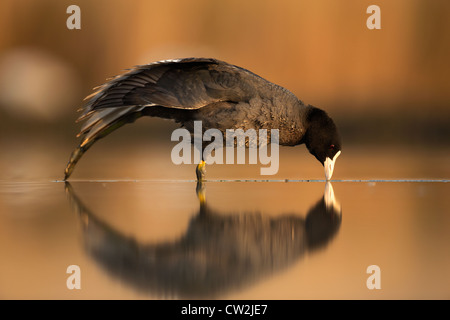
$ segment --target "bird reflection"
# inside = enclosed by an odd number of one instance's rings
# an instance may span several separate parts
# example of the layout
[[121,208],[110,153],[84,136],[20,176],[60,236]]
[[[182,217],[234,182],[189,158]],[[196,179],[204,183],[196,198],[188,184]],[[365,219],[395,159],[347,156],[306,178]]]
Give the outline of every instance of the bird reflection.
[[196,190],[199,201],[199,211],[191,220],[185,233],[179,240],[151,244],[139,243],[136,239],[122,234],[101,220],[80,201],[69,182],[65,182],[66,192],[82,223],[84,247],[91,257],[113,276],[141,291],[164,297],[189,298],[212,298],[229,291],[239,289],[263,279],[292,265],[306,253],[325,246],[338,232],[341,222],[341,209],[335,197],[331,183],[326,183],[324,195],[308,212],[305,218],[293,213],[274,217],[256,213],[240,213],[218,214],[207,204],[204,184],[199,183]]

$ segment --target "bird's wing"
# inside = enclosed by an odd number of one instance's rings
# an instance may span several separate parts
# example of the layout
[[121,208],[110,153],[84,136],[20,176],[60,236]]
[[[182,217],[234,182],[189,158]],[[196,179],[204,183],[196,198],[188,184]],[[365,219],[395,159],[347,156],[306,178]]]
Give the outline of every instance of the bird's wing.
[[135,120],[144,114],[141,110],[155,106],[179,109],[198,109],[211,104],[222,101],[240,102],[249,100],[267,85],[267,81],[245,69],[214,59],[198,58],[188,58],[177,60],[168,60],[135,67],[124,73],[111,79],[103,85],[96,88],[94,93],[85,98],[85,105],[79,110],[83,112],[76,122],[85,121],[79,134],[83,137],[78,147],[72,154],[65,171],[65,180],[69,177],[79,159],[95,142],[125,124]]
[[136,67],[123,74],[111,79],[105,84],[97,88],[95,92],[86,98],[86,104],[82,109],[83,113],[77,121],[86,120],[79,134],[87,133],[87,138],[94,135],[106,125],[118,118],[131,112],[139,111],[147,107],[158,106],[181,109],[198,109],[213,103],[221,101],[248,101],[258,90],[260,82],[266,82],[265,80],[247,70],[229,64],[215,59],[193,58],[177,60],[169,60]]

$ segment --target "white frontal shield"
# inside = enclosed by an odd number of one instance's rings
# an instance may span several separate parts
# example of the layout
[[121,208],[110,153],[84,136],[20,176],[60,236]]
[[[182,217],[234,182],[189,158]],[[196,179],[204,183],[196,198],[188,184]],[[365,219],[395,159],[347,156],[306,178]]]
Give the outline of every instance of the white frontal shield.
[[329,159],[331,158],[327,157],[324,163],[325,175],[327,181],[331,179],[333,173],[335,162],[338,157],[341,153],[341,151],[338,151],[333,158],[334,159]]

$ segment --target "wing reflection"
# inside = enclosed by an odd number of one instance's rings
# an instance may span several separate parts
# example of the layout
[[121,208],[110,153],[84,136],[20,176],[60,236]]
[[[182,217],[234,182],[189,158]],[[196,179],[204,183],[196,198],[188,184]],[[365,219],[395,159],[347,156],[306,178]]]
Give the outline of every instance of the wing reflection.
[[326,184],[324,196],[309,210],[305,219],[296,213],[275,217],[252,213],[240,213],[218,214],[206,204],[204,186],[200,184],[197,189],[200,206],[198,214],[191,220],[185,234],[177,241],[154,244],[139,243],[136,239],[123,235],[100,219],[84,205],[74,192],[70,183],[66,181],[66,192],[82,223],[85,248],[91,257],[111,274],[137,289],[158,295],[182,298],[211,298],[230,290],[241,288],[289,267],[305,253],[326,245],[338,232],[341,222],[341,212],[330,182]]

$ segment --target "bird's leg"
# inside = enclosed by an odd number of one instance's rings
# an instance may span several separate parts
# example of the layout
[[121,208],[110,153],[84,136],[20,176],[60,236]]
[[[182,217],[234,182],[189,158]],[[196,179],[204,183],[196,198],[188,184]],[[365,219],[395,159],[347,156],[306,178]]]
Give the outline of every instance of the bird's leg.
[[197,164],[196,171],[197,181],[200,182],[204,181],[205,176],[206,172],[206,162],[203,160],[202,159],[198,165]]
[[202,206],[206,203],[206,199],[205,186],[203,182],[198,180],[196,188],[196,193],[200,203],[200,206]]
[[203,141],[199,141],[201,142],[199,144],[195,143],[194,145],[195,149],[196,147],[200,153],[201,160],[198,164],[196,168],[196,172],[197,180],[198,181],[200,182],[205,180],[206,168],[206,164],[203,153]]

